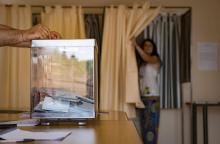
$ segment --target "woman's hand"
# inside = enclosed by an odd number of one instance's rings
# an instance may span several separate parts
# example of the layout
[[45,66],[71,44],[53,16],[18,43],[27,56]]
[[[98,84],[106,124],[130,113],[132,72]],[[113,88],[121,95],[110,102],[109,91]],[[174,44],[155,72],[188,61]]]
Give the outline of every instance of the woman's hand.
[[131,39],[133,47],[137,48],[138,46],[137,41],[136,43],[136,39],[137,38],[133,37]]

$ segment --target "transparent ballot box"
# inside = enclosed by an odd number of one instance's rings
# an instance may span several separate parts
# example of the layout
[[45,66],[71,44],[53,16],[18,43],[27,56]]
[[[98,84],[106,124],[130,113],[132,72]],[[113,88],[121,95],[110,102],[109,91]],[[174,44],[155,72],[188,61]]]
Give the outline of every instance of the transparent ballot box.
[[85,39],[81,40],[33,40],[31,50],[31,118],[52,119],[86,119],[95,118],[95,113],[96,85],[95,81],[96,75],[96,49],[95,40],[91,39]]

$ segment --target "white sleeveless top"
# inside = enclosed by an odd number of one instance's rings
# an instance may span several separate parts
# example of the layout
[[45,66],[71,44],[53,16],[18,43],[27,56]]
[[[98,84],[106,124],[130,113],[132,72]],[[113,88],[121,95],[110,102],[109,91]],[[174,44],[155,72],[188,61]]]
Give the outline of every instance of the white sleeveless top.
[[158,78],[159,72],[159,68],[156,67],[159,67],[155,64],[145,64],[147,65],[142,65],[140,68],[139,74],[140,78],[140,88],[141,96],[159,96],[159,87]]

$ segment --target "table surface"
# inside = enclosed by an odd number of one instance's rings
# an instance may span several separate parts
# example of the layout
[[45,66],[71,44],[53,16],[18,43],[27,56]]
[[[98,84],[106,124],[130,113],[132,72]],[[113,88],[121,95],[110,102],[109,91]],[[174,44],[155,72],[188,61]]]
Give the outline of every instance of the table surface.
[[[88,121],[86,125],[82,126],[78,126],[78,125],[71,122],[61,123],[57,123],[53,125],[47,126],[24,127],[19,127],[20,129],[32,131],[71,131],[71,134],[62,141],[39,141],[29,142],[27,143],[46,144],[56,144],[60,143],[65,144],[142,144],[141,138],[140,138],[134,125],[133,122],[128,120],[126,114],[123,112],[111,112],[109,113],[102,113],[94,120]],[[9,114],[5,113],[1,114],[0,112],[0,120],[2,121],[11,120],[15,120],[19,119],[19,118],[18,114]]]

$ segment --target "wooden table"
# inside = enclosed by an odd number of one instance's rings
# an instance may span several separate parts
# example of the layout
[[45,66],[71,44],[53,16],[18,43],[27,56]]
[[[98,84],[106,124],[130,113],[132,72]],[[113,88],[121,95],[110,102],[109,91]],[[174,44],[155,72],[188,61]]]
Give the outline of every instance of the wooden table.
[[[132,121],[127,120],[126,114],[122,112],[112,112],[108,113],[104,113],[99,115],[96,120],[88,121],[87,125],[83,126],[79,126],[75,124],[70,122],[64,123],[57,123],[53,125],[49,126],[45,126],[25,127],[18,127],[25,130],[34,131],[69,131],[73,132],[66,138],[62,141],[38,141],[30,142],[28,143],[45,144],[79,144],[142,144],[141,138],[140,138]],[[0,114],[0,119],[4,118],[8,116],[12,120],[16,119],[16,115],[15,113],[13,117],[12,115],[14,114],[7,114],[7,116],[4,114]]]

